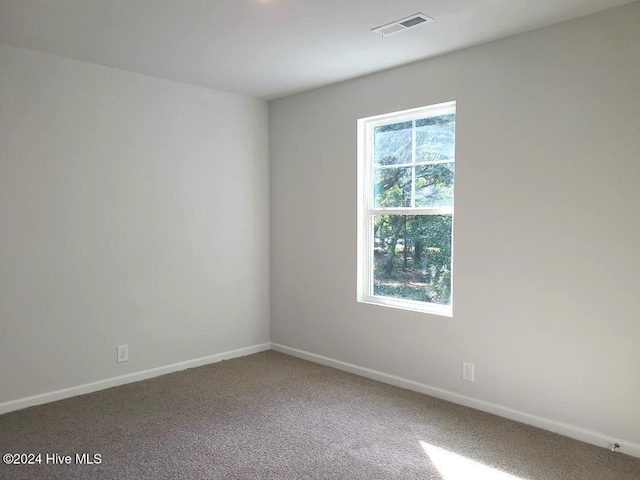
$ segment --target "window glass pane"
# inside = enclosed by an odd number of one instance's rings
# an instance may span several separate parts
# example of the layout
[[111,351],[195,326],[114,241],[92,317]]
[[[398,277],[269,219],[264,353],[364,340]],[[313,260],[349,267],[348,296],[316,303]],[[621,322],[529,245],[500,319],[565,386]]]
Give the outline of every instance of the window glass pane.
[[447,115],[437,116],[419,120],[416,121],[416,162],[454,159],[455,155],[455,114],[449,114]]
[[387,297],[420,301],[439,304],[450,304],[451,294],[451,249],[452,215],[374,215],[374,280],[373,291],[374,295]]
[[422,165],[416,167],[416,174],[415,207],[431,207],[452,206],[454,195],[454,163],[445,163],[441,164]]
[[374,208],[408,207],[411,206],[411,167],[394,167],[390,168],[376,168],[374,174]]
[[374,138],[374,163],[378,165],[386,165],[412,163],[412,122],[403,122],[394,124],[375,127],[373,132]]

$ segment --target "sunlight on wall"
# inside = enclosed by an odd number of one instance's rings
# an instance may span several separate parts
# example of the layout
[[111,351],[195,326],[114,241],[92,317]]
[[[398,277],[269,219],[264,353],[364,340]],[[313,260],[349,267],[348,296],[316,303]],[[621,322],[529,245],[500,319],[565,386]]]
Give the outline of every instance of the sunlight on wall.
[[433,464],[438,470],[444,480],[526,480],[526,479],[509,474],[466,458],[462,456],[421,441],[422,447]]

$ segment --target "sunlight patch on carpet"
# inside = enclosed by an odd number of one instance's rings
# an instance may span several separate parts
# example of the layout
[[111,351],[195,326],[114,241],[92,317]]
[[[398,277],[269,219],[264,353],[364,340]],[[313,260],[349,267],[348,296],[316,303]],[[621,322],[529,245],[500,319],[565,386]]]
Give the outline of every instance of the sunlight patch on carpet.
[[526,480],[526,479],[509,474],[475,461],[422,441],[420,443],[428,457],[439,472],[444,480]]

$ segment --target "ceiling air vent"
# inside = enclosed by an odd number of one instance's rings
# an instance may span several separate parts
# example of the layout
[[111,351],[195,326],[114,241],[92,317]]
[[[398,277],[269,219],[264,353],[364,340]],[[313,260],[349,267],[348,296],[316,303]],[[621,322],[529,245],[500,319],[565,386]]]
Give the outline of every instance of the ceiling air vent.
[[401,19],[379,27],[372,29],[373,32],[383,37],[389,36],[433,21],[435,19],[420,13],[418,13],[409,17]]

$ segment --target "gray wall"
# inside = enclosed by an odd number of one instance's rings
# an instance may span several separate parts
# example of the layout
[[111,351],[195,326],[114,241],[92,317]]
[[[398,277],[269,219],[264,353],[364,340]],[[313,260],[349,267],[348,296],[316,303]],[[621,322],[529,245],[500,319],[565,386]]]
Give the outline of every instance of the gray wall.
[[[269,228],[268,115],[266,102],[167,81],[0,45],[0,384],[1,402],[258,344],[269,340]],[[130,363],[116,365],[116,345],[130,344]]]
[[[640,441],[640,298],[637,291],[640,272],[640,133],[640,3],[336,85],[270,102],[272,221],[272,342],[399,376],[439,388],[636,442]],[[456,198],[453,319],[356,303],[356,118],[452,100],[457,100]],[[476,362],[476,383],[465,383],[460,379],[461,360]]]

